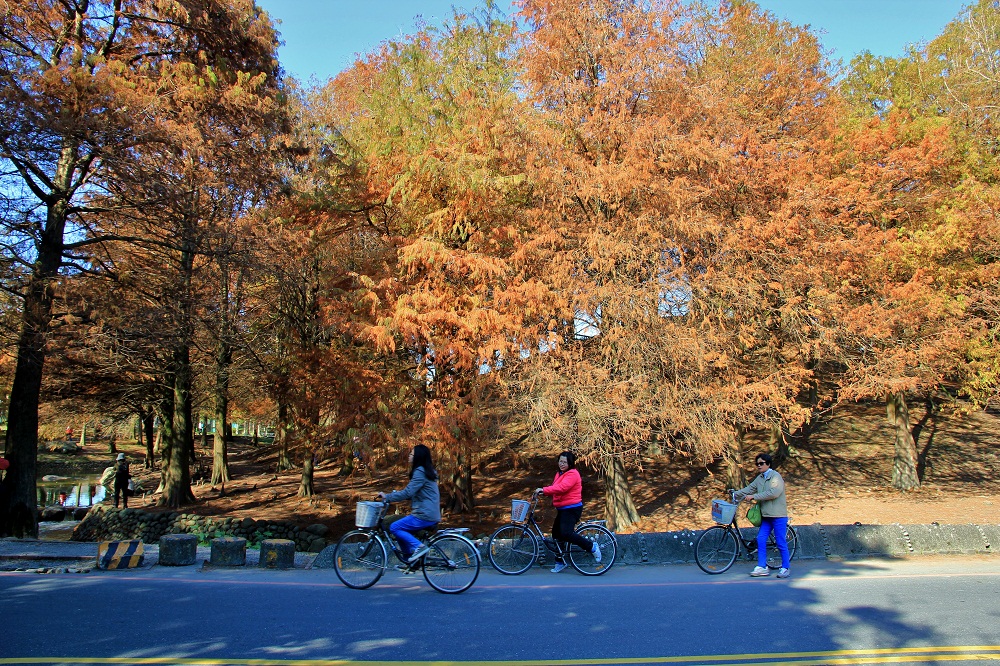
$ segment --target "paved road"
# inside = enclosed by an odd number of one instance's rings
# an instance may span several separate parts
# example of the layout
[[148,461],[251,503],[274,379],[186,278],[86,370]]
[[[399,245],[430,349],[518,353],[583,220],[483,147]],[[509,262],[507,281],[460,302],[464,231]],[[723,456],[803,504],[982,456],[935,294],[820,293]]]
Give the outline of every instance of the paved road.
[[504,577],[486,568],[473,590],[453,597],[435,593],[421,577],[391,572],[370,591],[344,589],[331,570],[225,570],[190,567],[73,574],[0,573],[0,664],[272,664],[279,666],[362,663],[463,664],[732,664],[763,663],[789,665],[1000,662],[1000,562],[994,557],[925,557],[912,560],[813,561],[796,563],[791,580],[749,579],[741,562],[732,572],[711,578],[692,566],[620,566],[601,578],[589,579],[569,571],[556,575],[538,569],[519,577]]

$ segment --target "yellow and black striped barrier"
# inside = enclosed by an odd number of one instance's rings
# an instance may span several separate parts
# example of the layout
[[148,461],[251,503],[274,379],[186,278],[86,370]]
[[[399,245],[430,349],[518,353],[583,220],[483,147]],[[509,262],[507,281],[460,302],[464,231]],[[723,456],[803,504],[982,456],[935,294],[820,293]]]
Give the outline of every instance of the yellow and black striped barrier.
[[144,543],[140,540],[131,540],[127,541],[114,541],[100,542],[98,550],[97,565],[98,569],[119,569],[136,568],[142,565],[144,557]]

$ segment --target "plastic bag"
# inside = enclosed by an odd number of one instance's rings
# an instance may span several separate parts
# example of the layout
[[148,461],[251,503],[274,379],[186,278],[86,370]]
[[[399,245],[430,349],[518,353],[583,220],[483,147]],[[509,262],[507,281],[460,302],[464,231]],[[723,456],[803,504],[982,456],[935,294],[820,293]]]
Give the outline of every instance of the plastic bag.
[[754,503],[749,509],[747,513],[747,518],[750,523],[755,526],[760,526],[762,521],[762,517],[760,505],[759,503]]

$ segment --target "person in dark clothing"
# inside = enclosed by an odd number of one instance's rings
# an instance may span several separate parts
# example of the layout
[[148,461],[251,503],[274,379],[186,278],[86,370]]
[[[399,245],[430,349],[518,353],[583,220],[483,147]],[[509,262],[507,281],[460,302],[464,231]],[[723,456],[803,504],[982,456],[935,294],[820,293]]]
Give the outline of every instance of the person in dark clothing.
[[130,477],[129,466],[124,453],[119,453],[115,465],[114,490],[114,495],[113,504],[116,509],[119,505],[119,497],[121,496],[124,508],[128,508],[128,484]]

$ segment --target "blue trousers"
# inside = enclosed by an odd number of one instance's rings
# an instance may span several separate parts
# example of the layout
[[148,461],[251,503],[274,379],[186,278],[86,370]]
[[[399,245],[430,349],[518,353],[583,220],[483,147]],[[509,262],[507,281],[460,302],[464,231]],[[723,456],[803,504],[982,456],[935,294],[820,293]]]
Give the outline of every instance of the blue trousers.
[[781,568],[790,568],[790,559],[787,541],[787,531],[788,517],[763,517],[757,537],[757,545],[758,567],[767,568],[767,555],[766,551],[768,538],[772,531],[774,532],[776,545],[781,556]]
[[423,520],[412,515],[408,515],[393,522],[390,527],[390,531],[399,544],[404,556],[409,557],[420,545],[420,541],[415,537],[413,533],[426,529],[434,527],[437,523]]

